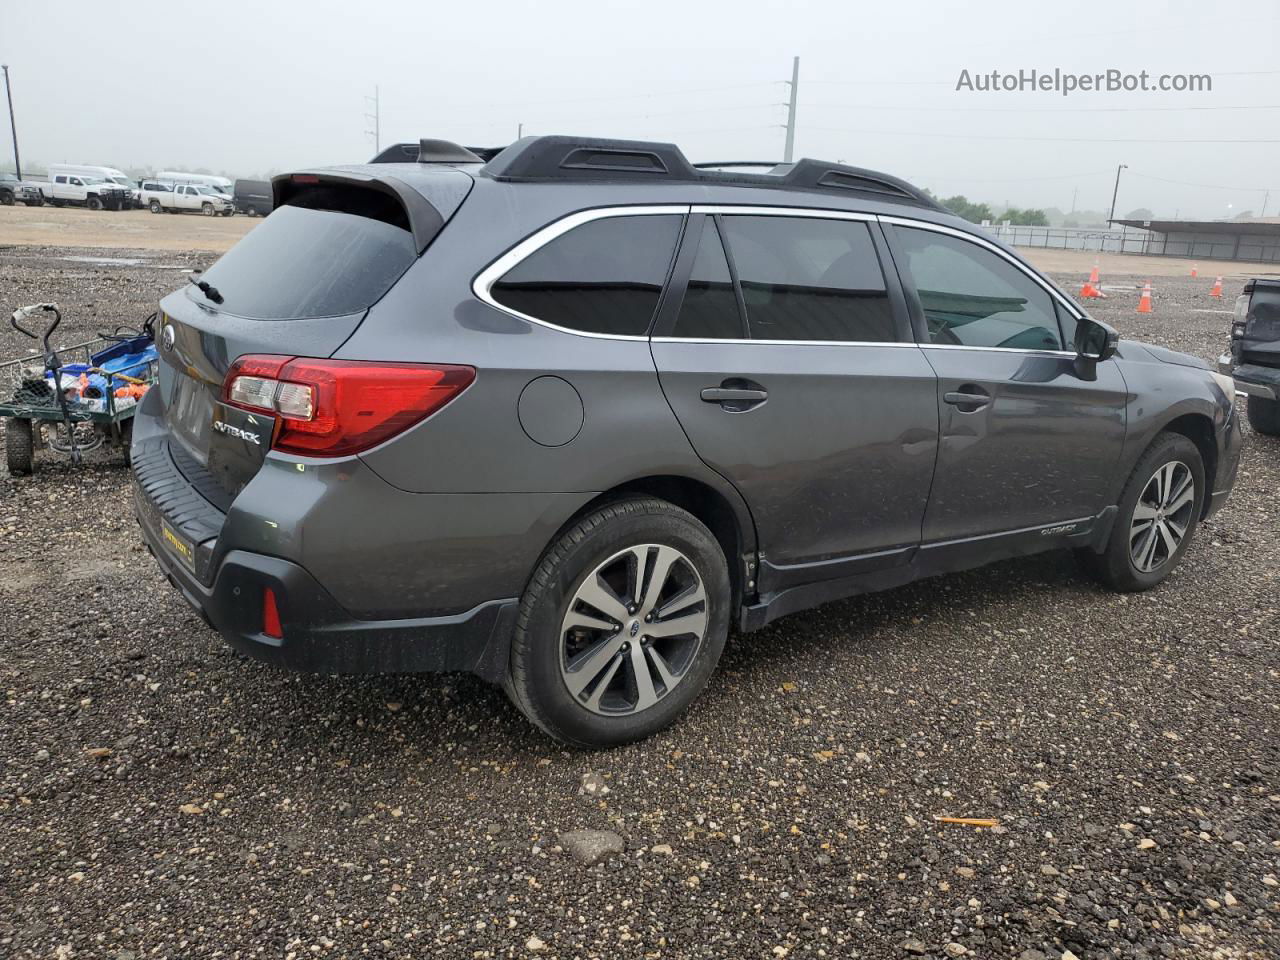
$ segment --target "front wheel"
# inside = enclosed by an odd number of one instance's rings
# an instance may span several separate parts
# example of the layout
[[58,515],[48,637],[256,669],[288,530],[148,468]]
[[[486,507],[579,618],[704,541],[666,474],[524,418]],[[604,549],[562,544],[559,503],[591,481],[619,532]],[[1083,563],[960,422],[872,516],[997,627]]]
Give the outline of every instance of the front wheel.
[[1104,584],[1122,592],[1134,592],[1148,589],[1163,581],[1176,566],[1189,546],[1201,515],[1205,491],[1204,463],[1196,445],[1182,434],[1161,433],[1138,461],[1121,495],[1117,519],[1103,554],[1088,552],[1081,555],[1087,567]]
[[703,689],[719,658],[727,635],[731,597],[726,559],[717,541],[698,519],[666,501],[640,497],[609,504],[578,520],[543,556],[521,600],[506,687],[513,702],[536,726],[563,743],[586,748],[606,747],[642,739],[670,725]]
[[202,206],[202,212],[204,216],[213,216],[215,211],[213,205],[209,203],[203,203]]
[[1252,428],[1258,433],[1271,436],[1280,436],[1280,400],[1272,400],[1251,396],[1247,402],[1247,418]]
[[0,193],[0,205],[11,206],[15,205],[15,199],[14,194],[8,192]]
[[163,208],[159,201],[153,198],[149,203],[149,211],[154,214],[159,214],[163,212]]
[[88,198],[87,203],[88,208],[93,211],[102,211],[104,208],[103,200],[95,196]]
[[14,418],[8,420],[5,430],[6,465],[11,476],[31,475],[34,470],[34,426],[31,420]]
[[222,212],[222,216],[227,217],[231,217],[234,213],[234,209],[224,209]]

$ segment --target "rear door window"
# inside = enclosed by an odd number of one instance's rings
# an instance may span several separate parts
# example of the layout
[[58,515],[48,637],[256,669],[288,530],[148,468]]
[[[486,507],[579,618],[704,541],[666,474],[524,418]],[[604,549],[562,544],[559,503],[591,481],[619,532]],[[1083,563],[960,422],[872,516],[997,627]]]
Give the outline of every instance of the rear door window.
[[798,341],[890,342],[898,339],[885,279],[867,224],[861,221],[778,215],[728,215],[720,220],[744,300],[751,339]]
[[297,319],[345,315],[364,311],[384,295],[418,255],[403,209],[391,197],[369,190],[323,188],[300,194],[296,201],[279,208],[205,272],[203,279],[214,286],[225,299],[220,310],[251,319]]
[[612,335],[643,336],[649,328],[667,278],[683,218],[678,213],[608,217],[591,221],[570,230],[530,254],[493,284],[489,293],[497,303],[529,318],[580,332]]
[[930,230],[896,226],[896,233],[906,256],[908,272],[920,299],[931,343],[939,345],[1042,350],[1065,350],[1053,299],[1045,288],[1004,258],[972,242]]

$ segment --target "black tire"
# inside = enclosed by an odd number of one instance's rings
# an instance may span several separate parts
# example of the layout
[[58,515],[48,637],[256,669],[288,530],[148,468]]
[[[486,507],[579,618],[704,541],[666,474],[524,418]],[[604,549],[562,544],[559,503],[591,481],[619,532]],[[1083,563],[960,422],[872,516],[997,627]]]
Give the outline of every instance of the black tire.
[[[1120,499],[1117,517],[1104,553],[1081,551],[1079,555],[1087,570],[1103,584],[1120,592],[1135,592],[1150,589],[1164,580],[1180,561],[1191,542],[1202,513],[1205,494],[1205,477],[1203,461],[1197,446],[1184,435],[1168,432],[1159,434],[1139,460],[1126,483]],[[1131,548],[1132,541],[1142,537],[1133,535],[1134,515],[1140,500],[1158,470],[1170,463],[1182,463],[1188,468],[1194,487],[1194,495],[1185,532],[1176,548],[1153,569],[1145,571],[1135,564]]]
[[[700,693],[718,662],[728,631],[731,593],[726,559],[716,539],[695,517],[670,503],[656,498],[633,498],[610,503],[581,518],[550,547],[540,561],[521,599],[505,688],[511,700],[529,720],[554,739],[578,748],[603,748],[643,739],[670,725]],[[561,623],[579,586],[598,566],[628,546],[656,544],[674,547],[690,562],[701,579],[706,598],[706,631],[677,683],[650,708],[610,717],[590,710],[571,695],[561,673]]]
[[1247,417],[1251,427],[1258,433],[1270,436],[1280,436],[1280,400],[1270,400],[1263,398],[1251,396],[1247,402]]
[[152,199],[149,201],[148,208],[152,214],[161,214],[164,208],[157,199]]
[[258,212],[255,206],[249,206],[246,210],[246,215],[251,218],[258,216]]
[[32,420],[13,418],[8,420],[5,426],[6,463],[11,476],[29,475],[34,472],[34,435]]
[[227,217],[231,217],[235,213],[234,209],[226,209],[222,211],[222,216]]
[[91,196],[86,200],[86,206],[93,211],[100,211],[104,209],[103,201],[99,197]]
[[15,204],[15,198],[13,193],[6,191],[4,192],[0,192],[0,205],[11,206]]
[[210,203],[203,203],[201,209],[202,215],[211,217],[215,213],[213,205]]

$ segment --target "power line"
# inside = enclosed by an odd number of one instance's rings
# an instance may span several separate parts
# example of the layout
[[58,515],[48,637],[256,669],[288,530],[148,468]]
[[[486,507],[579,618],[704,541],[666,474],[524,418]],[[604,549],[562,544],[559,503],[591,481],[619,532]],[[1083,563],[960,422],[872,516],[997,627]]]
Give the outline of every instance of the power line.
[[[964,112],[1031,112],[1035,113],[1114,112],[1166,112],[1234,110],[1280,110],[1280,104],[1274,105],[1204,106],[1185,106],[1175,107],[1159,106],[1141,107],[1065,107],[1061,108],[1025,107],[964,107]],[[806,107],[884,110],[896,111],[957,112],[955,105],[943,106],[892,105],[888,104],[857,104],[824,102],[806,103]]]
[[953,134],[937,132],[867,130],[857,130],[846,127],[831,127],[813,126],[808,129],[879,136],[927,137],[949,139],[968,139],[1002,141],[1045,142],[1122,143],[1226,144],[1265,144],[1280,143],[1280,139],[1225,139],[1203,138],[1112,138],[999,136],[975,134]]

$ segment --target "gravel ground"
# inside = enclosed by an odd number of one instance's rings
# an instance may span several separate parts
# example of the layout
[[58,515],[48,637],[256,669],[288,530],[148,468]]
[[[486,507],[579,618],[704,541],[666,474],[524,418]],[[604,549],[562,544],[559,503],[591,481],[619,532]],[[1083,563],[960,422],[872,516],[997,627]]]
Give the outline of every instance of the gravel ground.
[[[679,726],[645,743],[603,754],[565,753],[533,731],[497,691],[467,676],[332,678],[286,673],[234,655],[161,580],[134,532],[125,466],[109,456],[77,471],[49,459],[35,478],[0,480],[0,956],[25,958],[384,957],[755,957],[1273,958],[1280,955],[1279,612],[1280,441],[1252,436],[1232,502],[1200,534],[1176,575],[1148,595],[1113,596],[1083,579],[1068,556],[1043,556],[829,605],[732,641],[710,687]],[[148,260],[130,267],[61,259],[105,252],[48,248],[0,248],[3,307],[51,297],[63,304],[77,332],[142,319],[181,275],[163,266],[207,262],[209,255],[109,252]],[[1138,277],[1104,277],[1112,297],[1090,307],[1125,333],[1213,359],[1224,342],[1227,319],[1231,298],[1208,300],[1208,279],[1164,279],[1151,318],[1134,315]],[[938,824],[936,814],[1000,818],[995,830]],[[2,336],[4,356],[25,345]]]

